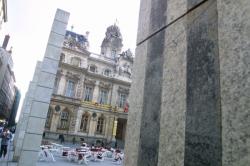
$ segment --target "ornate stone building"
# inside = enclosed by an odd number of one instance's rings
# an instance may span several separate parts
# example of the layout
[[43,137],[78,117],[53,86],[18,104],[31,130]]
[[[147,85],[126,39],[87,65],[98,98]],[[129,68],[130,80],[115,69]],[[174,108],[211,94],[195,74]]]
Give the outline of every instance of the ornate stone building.
[[73,137],[78,141],[84,141],[89,143],[93,143],[98,140],[103,141],[108,143],[116,140],[121,147],[123,145],[126,132],[128,103],[126,102],[128,98],[131,81],[131,68],[133,64],[133,56],[130,50],[122,51],[122,37],[118,25],[111,25],[107,30],[101,46],[101,54],[92,53],[88,51],[89,44],[88,39],[88,31],[84,36],[71,31],[66,31],[64,42],[53,92],[45,126],[45,138],[53,139],[57,139],[62,133],[67,141],[72,141]]

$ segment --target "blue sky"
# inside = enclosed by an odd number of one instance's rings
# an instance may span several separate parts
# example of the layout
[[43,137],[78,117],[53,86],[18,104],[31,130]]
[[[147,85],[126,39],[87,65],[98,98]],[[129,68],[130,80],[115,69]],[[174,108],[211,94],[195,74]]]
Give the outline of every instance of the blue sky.
[[119,20],[117,24],[120,28],[123,38],[124,51],[129,48],[134,52],[136,41],[137,28],[139,12],[139,0],[20,0],[8,0],[8,22],[4,24],[0,33],[0,42],[3,41],[5,34],[10,34],[10,40],[7,48],[13,47],[12,57],[14,62],[14,70],[16,78],[16,84],[21,91],[22,96],[19,108],[19,112],[22,105],[23,98],[27,90],[29,83],[32,79],[35,66],[37,60],[42,60],[45,50],[50,30],[57,7],[58,8],[68,11],[70,14],[68,29],[73,25],[74,27],[73,31],[84,34],[89,31],[90,52],[100,53],[100,46],[105,34],[106,28],[114,23],[116,19]]

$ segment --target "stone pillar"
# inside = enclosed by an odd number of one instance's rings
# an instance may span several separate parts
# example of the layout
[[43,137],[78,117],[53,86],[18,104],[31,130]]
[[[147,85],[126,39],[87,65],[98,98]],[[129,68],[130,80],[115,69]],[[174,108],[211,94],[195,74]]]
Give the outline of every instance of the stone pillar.
[[246,0],[235,1],[231,0],[182,0],[178,1],[168,0],[146,0],[141,2],[140,17],[137,40],[136,57],[134,66],[130,98],[130,107],[126,139],[125,152],[126,156],[125,161],[126,166],[134,165],[141,166],[149,165],[154,166],[177,165],[205,166],[209,165],[218,166],[225,166],[248,165],[250,156],[249,145],[250,136],[249,124],[250,110],[249,73],[249,45],[250,41],[249,30],[250,25],[249,21],[250,1]]
[[58,87],[57,94],[62,95],[64,96],[64,92],[66,84],[66,77],[63,75],[61,75],[59,85],[58,83]]
[[111,99],[111,106],[113,106],[113,107],[119,104],[117,103],[118,95],[118,85],[117,84],[113,84],[111,92],[112,92],[111,97],[110,101]]
[[53,114],[51,121],[50,131],[55,132],[57,131],[58,124],[60,119],[60,112],[58,112],[54,111]]
[[220,71],[221,102],[222,128],[222,144],[223,148],[222,157],[223,155],[222,164],[224,166],[242,166],[250,164],[250,127],[249,129],[250,121],[250,0],[241,0],[237,1],[231,0],[217,0],[218,18],[219,45]]
[[23,143],[21,151],[21,155],[17,166],[25,166],[30,165],[28,166],[36,165],[38,152],[40,148],[41,141],[48,110],[51,97],[53,91],[54,83],[58,67],[59,60],[62,46],[64,38],[66,28],[69,16],[69,13],[58,9],[55,16],[48,42],[41,68],[41,70],[39,74],[36,88],[34,92],[34,98],[32,102],[27,124],[25,131]]
[[113,132],[113,128],[114,120],[114,116],[111,116],[107,117],[107,123],[108,127],[107,134],[107,141],[110,142],[112,141],[113,135],[112,136]]
[[77,113],[76,122],[74,130],[74,133],[78,133],[79,130],[80,132],[80,126],[82,118],[83,111],[79,109],[78,108]]
[[99,82],[97,79],[93,92],[93,100],[92,101],[94,102],[98,102],[99,92]]
[[36,89],[38,78],[39,73],[40,73],[42,62],[37,62],[35,70],[33,77],[33,79],[30,83],[29,86],[28,91],[24,100],[21,112],[21,114],[17,127],[17,134],[16,132],[14,143],[15,141],[14,148],[13,161],[18,161],[21,154],[21,150],[23,143],[25,132],[28,122],[28,118],[31,108],[32,102],[34,98],[34,93]]
[[117,131],[117,126],[118,122],[117,117],[115,117],[113,123],[112,136],[112,141],[116,141],[116,137],[115,139]]
[[95,134],[96,129],[97,117],[95,118],[91,117],[89,129],[88,134],[90,136],[94,136]]
[[69,130],[68,130],[70,134],[75,134],[75,132],[77,120],[78,116],[77,118],[78,110],[78,108],[73,108],[70,120],[70,125]]

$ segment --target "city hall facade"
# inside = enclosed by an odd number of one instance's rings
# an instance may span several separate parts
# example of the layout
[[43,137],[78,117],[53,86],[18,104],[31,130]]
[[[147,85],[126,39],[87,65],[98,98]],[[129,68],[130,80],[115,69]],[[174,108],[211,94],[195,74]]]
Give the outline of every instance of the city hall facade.
[[133,56],[131,50],[122,51],[122,36],[119,27],[115,24],[108,27],[106,31],[105,36],[101,45],[101,53],[97,54],[89,52],[88,31],[84,35],[75,33],[71,30],[66,32],[61,55],[53,93],[52,95],[45,125],[44,138],[57,140],[62,133],[66,141],[71,141],[75,138],[77,142],[82,141],[95,144],[97,140],[102,141],[105,143],[117,142],[119,146],[123,147],[126,132],[128,108],[129,106],[127,100],[131,83],[131,71],[133,63]]

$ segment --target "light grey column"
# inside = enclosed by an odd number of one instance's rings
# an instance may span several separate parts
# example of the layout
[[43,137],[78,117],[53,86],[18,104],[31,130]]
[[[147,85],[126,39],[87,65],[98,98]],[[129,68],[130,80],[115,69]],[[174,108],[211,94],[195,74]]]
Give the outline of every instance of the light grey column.
[[64,96],[64,92],[66,84],[66,80],[65,75],[62,74],[60,78],[60,80],[58,86],[57,94],[62,95]]
[[65,33],[66,28],[69,17],[69,13],[62,10],[58,9],[56,13],[55,17],[50,34],[47,46],[41,68],[41,71],[38,78],[37,86],[34,93],[34,99],[31,104],[31,108],[30,113],[28,119],[28,123],[27,127],[25,131],[24,139],[21,151],[21,155],[17,166],[31,166],[36,165],[38,152],[40,148],[41,141],[45,123],[50,101],[54,86],[55,77],[57,72],[60,55]]
[[26,101],[28,97],[28,93],[26,92],[23,102],[19,118],[16,128],[15,133],[14,142],[13,140],[14,149],[14,151],[18,140],[17,138],[19,134],[21,124],[20,126],[21,121],[22,123],[23,112],[24,106],[26,103]]
[[36,65],[35,71],[33,76],[33,80],[30,82],[29,86],[28,91],[26,94],[26,98],[25,98],[21,112],[21,116],[17,126],[18,130],[16,136],[15,134],[16,143],[14,149],[15,149],[13,157],[13,161],[18,161],[21,153],[21,150],[25,133],[26,127],[27,129],[28,117],[31,109],[31,105],[34,98],[34,93],[36,89],[38,78],[38,76],[40,72],[42,63],[39,60]]
[[95,84],[95,86],[93,92],[93,97],[92,101],[94,102],[98,102],[99,94],[99,81],[97,80]]
[[223,145],[222,162],[222,166],[244,166],[250,164],[250,87],[250,0],[217,0],[218,18],[219,43],[220,71],[221,101],[222,123],[222,147]]

